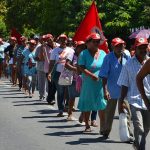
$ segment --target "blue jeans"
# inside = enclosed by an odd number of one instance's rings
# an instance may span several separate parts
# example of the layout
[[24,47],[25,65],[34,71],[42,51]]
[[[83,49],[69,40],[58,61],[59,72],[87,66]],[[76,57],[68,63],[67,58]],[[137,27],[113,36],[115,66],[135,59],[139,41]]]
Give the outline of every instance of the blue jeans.
[[92,111],[91,116],[91,121],[97,120],[96,119],[97,115],[97,111]]
[[54,76],[53,81],[56,87],[57,93],[57,103],[59,111],[61,114],[64,110],[64,105],[65,107],[64,101],[64,97],[67,86],[59,85],[58,83],[59,77],[61,73],[59,72],[55,72],[55,78]]

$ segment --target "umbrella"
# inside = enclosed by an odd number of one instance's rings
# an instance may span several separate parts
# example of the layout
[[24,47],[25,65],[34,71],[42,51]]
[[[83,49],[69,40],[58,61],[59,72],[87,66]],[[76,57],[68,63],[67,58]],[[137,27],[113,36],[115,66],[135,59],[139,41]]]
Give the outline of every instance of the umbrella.
[[150,35],[150,29],[142,29],[144,30],[139,30],[135,32],[132,33],[129,37],[130,39],[137,38],[142,38],[140,37],[145,38],[147,38],[148,39]]

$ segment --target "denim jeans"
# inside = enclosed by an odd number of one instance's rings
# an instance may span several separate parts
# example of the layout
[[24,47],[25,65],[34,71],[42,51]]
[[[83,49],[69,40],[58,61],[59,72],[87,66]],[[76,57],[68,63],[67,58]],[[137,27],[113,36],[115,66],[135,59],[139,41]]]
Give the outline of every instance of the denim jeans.
[[[29,94],[34,93],[36,84],[36,75],[31,75],[33,76],[27,76],[27,85],[29,92]],[[32,93],[31,91],[32,89]]]
[[91,121],[97,120],[96,119],[97,115],[97,111],[92,111],[91,116]]
[[59,112],[63,112],[64,110],[64,105],[65,107],[64,100],[65,93],[67,86],[59,85],[58,83],[59,77],[61,73],[59,72],[55,72],[55,77],[53,79],[54,82],[56,87],[57,93],[57,103],[59,111]]

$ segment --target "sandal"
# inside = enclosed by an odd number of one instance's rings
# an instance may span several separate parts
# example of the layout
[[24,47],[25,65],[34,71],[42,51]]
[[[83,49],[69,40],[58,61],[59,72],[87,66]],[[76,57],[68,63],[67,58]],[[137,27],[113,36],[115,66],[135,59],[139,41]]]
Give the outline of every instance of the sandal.
[[82,132],[87,133],[88,133],[92,132],[92,131],[90,127],[86,127],[86,129]]
[[95,120],[93,121],[91,121],[91,126],[96,127],[98,127],[98,125]]

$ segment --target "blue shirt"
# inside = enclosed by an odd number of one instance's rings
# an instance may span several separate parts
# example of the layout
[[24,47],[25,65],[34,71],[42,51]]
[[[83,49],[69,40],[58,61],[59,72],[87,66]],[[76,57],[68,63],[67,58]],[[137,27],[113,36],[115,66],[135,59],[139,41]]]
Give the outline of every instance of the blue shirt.
[[[146,110],[147,109],[143,100],[139,91],[137,87],[136,80],[136,78],[137,74],[142,67],[143,65],[137,60],[136,56],[135,56],[131,58],[126,64],[123,68],[121,72],[120,76],[118,80],[118,85],[120,86],[124,86],[128,87],[127,99],[130,105],[133,105],[134,107]],[[145,91],[146,94],[149,99],[150,95],[150,75],[148,75],[144,78],[143,83]],[[145,59],[144,64],[146,61]]]
[[106,78],[107,78],[107,85],[108,91],[112,99],[118,99],[120,97],[121,91],[121,87],[118,85],[117,84],[118,79],[121,72],[122,68],[130,57],[124,54],[123,53],[122,61],[122,65],[118,60],[118,59],[114,53],[115,52],[110,52],[104,59],[103,65],[102,66],[100,70],[99,77]]
[[27,75],[31,75],[31,76],[35,74],[36,74],[36,65],[35,56],[35,52],[33,51],[32,53],[29,49],[25,49],[22,53],[22,54],[24,57],[24,73]]

